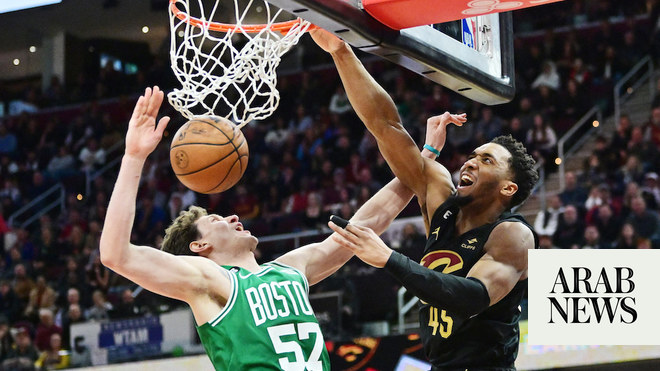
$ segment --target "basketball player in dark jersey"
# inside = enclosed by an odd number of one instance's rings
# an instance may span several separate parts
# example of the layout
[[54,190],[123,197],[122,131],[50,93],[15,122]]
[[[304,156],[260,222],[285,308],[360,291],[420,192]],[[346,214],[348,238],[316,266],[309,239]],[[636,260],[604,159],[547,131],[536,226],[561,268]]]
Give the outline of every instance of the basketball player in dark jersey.
[[[526,199],[538,179],[533,160],[522,145],[510,137],[500,137],[475,149],[461,168],[458,187],[454,186],[449,171],[436,161],[420,158],[417,147],[402,125],[396,108],[388,93],[370,76],[347,44],[323,30],[314,30],[311,35],[321,47],[332,55],[352,105],[368,129],[375,137],[381,152],[396,176],[417,195],[425,221],[428,239],[421,265],[388,248],[370,229],[351,224],[344,230],[333,224],[329,224],[336,233],[334,239],[354,252],[360,259],[373,266],[387,269],[411,292],[421,299],[420,316],[421,335],[426,354],[433,366],[432,370],[513,370],[519,342],[520,303],[527,285],[527,252],[538,245],[533,229],[519,216],[507,212]],[[431,120],[443,128],[452,123],[461,126],[466,120],[466,116],[446,113]],[[424,147],[439,154],[438,149]]]

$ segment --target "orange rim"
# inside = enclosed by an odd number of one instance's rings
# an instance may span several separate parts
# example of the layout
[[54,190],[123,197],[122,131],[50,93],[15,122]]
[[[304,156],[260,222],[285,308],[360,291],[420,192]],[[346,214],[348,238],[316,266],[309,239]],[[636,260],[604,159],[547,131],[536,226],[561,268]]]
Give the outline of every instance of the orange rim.
[[[236,24],[230,24],[215,22],[204,21],[189,15],[178,8],[176,4],[176,0],[170,0],[170,11],[179,19],[193,26],[201,28],[207,28],[210,30],[221,32],[227,32],[237,30],[247,33],[258,33],[267,28],[273,31],[278,31],[282,33],[286,33],[296,26],[303,22],[303,20],[299,18],[294,20],[269,24],[257,24],[237,26]],[[317,28],[312,25],[309,29]]]

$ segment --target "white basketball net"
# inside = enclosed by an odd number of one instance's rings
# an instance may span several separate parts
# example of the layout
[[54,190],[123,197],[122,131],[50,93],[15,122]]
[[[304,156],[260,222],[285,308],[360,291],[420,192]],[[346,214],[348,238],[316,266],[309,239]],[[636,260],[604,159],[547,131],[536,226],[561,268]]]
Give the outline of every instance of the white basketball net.
[[[277,82],[276,69],[283,55],[293,46],[310,26],[309,22],[300,20],[285,34],[271,29],[282,10],[273,8],[265,1],[245,1],[234,0],[234,12],[236,28],[224,32],[214,31],[214,16],[218,7],[219,0],[214,2],[210,12],[206,12],[204,0],[170,0],[170,19],[171,35],[170,54],[172,70],[183,87],[168,94],[169,103],[185,117],[189,119],[196,115],[213,115],[222,116],[235,122],[239,128],[253,120],[266,118],[273,114],[279,103],[280,97],[276,86]],[[251,25],[243,23],[254,2],[260,6],[267,18],[266,27],[255,33],[249,33],[245,30]],[[178,18],[172,10],[172,5],[176,5],[185,19]],[[191,6],[194,1],[197,8],[192,10],[202,14],[191,14]],[[242,46],[233,44],[240,37]]]

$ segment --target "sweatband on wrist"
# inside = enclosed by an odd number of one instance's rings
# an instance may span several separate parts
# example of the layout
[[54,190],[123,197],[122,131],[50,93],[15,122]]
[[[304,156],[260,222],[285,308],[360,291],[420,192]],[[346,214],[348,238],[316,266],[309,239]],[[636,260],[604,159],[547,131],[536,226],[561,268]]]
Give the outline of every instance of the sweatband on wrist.
[[407,290],[420,299],[436,307],[444,309],[470,317],[480,313],[490,306],[490,298],[486,287],[480,280],[473,277],[466,278],[438,272],[420,265],[400,253],[393,251],[384,268],[394,276]]
[[424,144],[423,148],[428,150],[437,156],[440,156],[441,152],[430,145],[428,144]]

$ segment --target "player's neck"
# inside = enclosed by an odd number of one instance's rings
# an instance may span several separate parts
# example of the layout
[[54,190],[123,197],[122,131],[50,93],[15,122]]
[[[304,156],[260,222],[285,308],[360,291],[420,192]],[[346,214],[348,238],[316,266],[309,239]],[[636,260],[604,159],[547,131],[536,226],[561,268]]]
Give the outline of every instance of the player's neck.
[[461,234],[483,225],[495,222],[504,211],[504,208],[496,202],[492,202],[488,205],[481,205],[477,203],[472,203],[461,207],[456,222],[457,231]]
[[251,252],[244,252],[240,254],[220,254],[209,256],[216,264],[221,265],[227,266],[228,265],[232,266],[236,266],[247,270],[251,272],[258,272],[261,268],[257,262],[253,253]]

